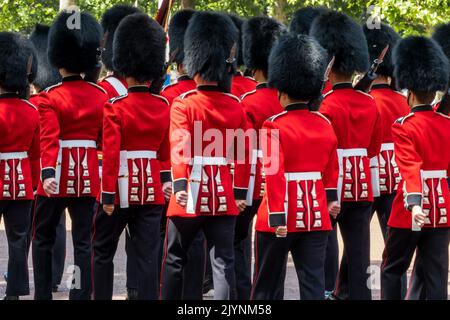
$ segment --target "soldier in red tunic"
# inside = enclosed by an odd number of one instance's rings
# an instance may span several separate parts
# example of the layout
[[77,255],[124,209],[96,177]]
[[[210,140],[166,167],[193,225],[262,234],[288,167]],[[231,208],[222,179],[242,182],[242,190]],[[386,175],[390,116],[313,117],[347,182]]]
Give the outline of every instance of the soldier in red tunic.
[[[248,160],[242,159],[242,164],[236,166],[236,177],[232,183],[229,162],[235,160],[233,149],[236,145],[231,144],[228,136],[237,130],[246,128],[246,118],[239,99],[230,94],[223,92],[223,83],[229,83],[229,78],[233,70],[233,49],[238,39],[238,32],[230,19],[223,15],[209,12],[198,12],[192,17],[185,35],[185,67],[188,73],[197,83],[197,89],[186,94],[175,100],[171,108],[171,157],[174,194],[171,199],[168,210],[168,228],[166,234],[165,253],[162,274],[162,299],[182,299],[183,271],[186,264],[186,253],[195,237],[201,229],[211,247],[210,255],[212,264],[216,299],[227,299],[235,297],[234,254],[233,245],[235,221],[238,213],[244,209],[248,180]],[[210,146],[210,134],[214,134],[215,142]],[[227,160],[230,153],[234,156]]]
[[337,149],[338,141],[329,120],[315,110],[309,102],[320,96],[327,62],[327,53],[311,36],[290,34],[281,38],[271,53],[269,63],[269,84],[277,89],[279,98],[284,111],[264,122],[263,129],[267,130],[266,136],[267,142],[263,144],[264,168],[266,175],[266,191],[257,217],[256,230],[256,238],[255,277],[252,298],[268,300],[275,299],[280,275],[285,267],[288,253],[292,254],[299,281],[301,300],[319,300],[324,299],[325,284],[324,271],[326,246],[329,232],[332,228],[330,217],[330,213],[336,215],[340,208],[337,199],[337,188],[338,170]]
[[333,90],[326,95],[322,104],[320,111],[330,119],[338,140],[338,153],[340,169],[338,184],[338,196],[342,204],[342,210],[338,220],[344,243],[344,250],[343,261],[348,261],[348,270],[341,267],[336,287],[339,291],[340,278],[348,277],[350,299],[371,299],[371,292],[367,285],[368,276],[367,272],[370,262],[370,224],[373,195],[371,180],[370,159],[378,155],[380,151],[382,139],[381,122],[375,101],[370,95],[353,89],[352,78],[355,72],[365,72],[369,66],[369,57],[367,43],[361,26],[346,15],[338,12],[326,12],[314,20],[310,33],[328,50],[329,55],[335,57],[335,62],[329,77]]
[[[48,60],[47,50],[48,46],[48,35],[50,27],[45,25],[37,24],[30,36],[30,40],[34,46],[36,54],[36,62],[38,66],[36,77],[32,83],[34,94],[31,95],[30,102],[37,107],[39,104],[39,98],[46,88],[53,86],[61,82],[61,76],[57,68],[51,66]],[[53,247],[52,274],[52,290],[56,292],[62,280],[64,269],[66,249],[66,222],[64,210],[62,210],[61,218],[56,230],[56,234],[55,243]],[[30,235],[29,246],[31,246],[31,240],[32,230],[30,230]],[[32,211],[34,213],[34,205]]]
[[[243,48],[244,63],[252,72],[255,79],[258,83],[255,90],[242,95],[242,104],[248,120],[248,126],[258,133],[264,122],[270,117],[283,111],[278,99],[278,95],[276,89],[268,87],[268,62],[270,50],[284,28],[280,23],[273,19],[265,17],[256,17],[245,21],[242,28]],[[251,173],[248,185],[247,200],[247,208],[237,217],[235,233],[235,249],[236,279],[237,299],[246,300],[250,299],[251,283],[251,250],[248,256],[245,251],[245,247],[252,239],[249,229],[253,226],[253,219],[259,207],[264,189],[264,181],[262,171],[262,151],[256,140],[252,150],[251,165]]]
[[[101,137],[103,106],[107,98],[105,91],[95,84],[83,80],[81,74],[97,66],[101,37],[101,27],[93,17],[85,13],[62,12],[56,19],[49,32],[48,54],[50,63],[59,70],[63,78],[62,83],[46,89],[39,99],[40,127],[41,180],[36,201],[33,236],[33,261],[36,299],[52,299],[52,248],[54,244],[56,230],[62,211],[67,208],[71,217],[74,248],[74,263],[77,267],[78,280],[70,291],[70,299],[89,299],[91,290],[90,262],[91,258],[91,230],[95,199],[99,192],[100,183],[97,150]],[[68,23],[74,13],[79,15],[79,28]]]
[[137,299],[142,300],[158,299],[158,262],[160,221],[164,203],[163,189],[171,186],[169,182],[161,181],[159,160],[166,161],[169,157],[169,105],[165,98],[149,93],[149,83],[158,78],[164,66],[165,48],[165,36],[162,28],[146,14],[137,13],[124,18],[117,28],[114,43],[113,63],[116,69],[125,78],[128,85],[128,94],[110,100],[105,106],[103,130],[103,169],[101,195],[102,209],[95,215],[93,231],[93,267],[94,299],[101,300],[112,299],[113,293],[114,268],[113,260],[120,237],[127,226],[136,251]]
[[35,56],[31,42],[17,33],[0,32],[0,134],[1,138],[0,143],[0,215],[4,220],[7,235],[9,256],[8,263],[8,278],[5,300],[18,300],[20,296],[29,295],[29,282],[27,256],[27,236],[29,231],[32,204],[34,197],[33,193],[38,183],[39,161],[39,115],[35,106],[25,100],[20,99],[18,92],[24,92],[29,85],[32,63],[38,63],[33,60]]
[[450,149],[443,146],[442,138],[450,136],[450,118],[434,111],[431,105],[437,91],[442,91],[447,88],[450,71],[449,61],[437,43],[429,38],[421,37],[410,37],[400,41],[394,52],[395,69],[394,74],[398,88],[408,90],[407,101],[412,110],[410,114],[397,120],[392,129],[396,158],[401,178],[388,223],[389,227],[387,242],[383,255],[381,282],[381,297],[386,300],[401,299],[401,276],[409,267],[413,254],[417,250],[420,256],[424,277],[424,285],[427,298],[433,300],[446,300],[448,296],[448,249],[450,238],[450,194],[449,190],[450,156]]

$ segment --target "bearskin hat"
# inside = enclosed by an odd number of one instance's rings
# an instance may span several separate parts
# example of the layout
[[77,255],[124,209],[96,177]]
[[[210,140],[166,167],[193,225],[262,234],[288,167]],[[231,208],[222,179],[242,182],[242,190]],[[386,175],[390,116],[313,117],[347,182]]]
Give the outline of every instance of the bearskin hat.
[[190,77],[194,77],[198,73],[204,80],[213,82],[217,81],[220,82],[225,81],[229,75],[227,68],[227,60],[234,45],[238,43],[239,38],[239,34],[237,29],[229,17],[225,15],[211,12],[197,12],[191,19],[185,35],[184,43],[185,53],[184,65]]
[[319,15],[328,11],[325,7],[313,7],[309,6],[297,10],[294,14],[289,26],[289,31],[298,34],[309,34],[310,29],[313,22],[315,18]]
[[121,20],[127,16],[132,14],[141,12],[138,8],[127,5],[115,5],[104,13],[101,20],[101,25],[103,29],[105,35],[105,39],[104,50],[102,54],[102,61],[107,70],[113,70],[113,44],[114,34]]
[[411,36],[400,41],[395,48],[393,53],[394,69],[394,75],[398,88],[410,90],[414,92],[432,92],[445,90],[447,86],[449,77],[449,62],[442,49],[435,41],[429,38],[416,36]]
[[101,27],[94,17],[87,13],[74,11],[72,12],[63,12],[59,14],[51,27],[49,32],[48,55],[49,60],[52,65],[57,68],[64,68],[73,73],[82,73],[91,70],[96,67],[98,60],[98,51],[101,43],[102,31]]
[[448,59],[450,60],[450,23],[446,23],[448,24],[442,24],[436,27],[436,28],[432,36],[433,39],[440,45]]
[[51,66],[48,60],[47,50],[48,46],[48,36],[50,28],[51,27],[40,24],[37,24],[34,29],[30,36],[30,41],[33,43],[36,54],[36,60],[33,64],[38,65],[38,72],[36,78],[33,82],[34,85],[41,90],[56,84],[61,81],[61,77],[57,68]]
[[30,79],[29,74],[33,70],[28,70],[29,67],[30,57],[33,57],[32,61],[34,61],[36,56],[34,52],[33,46],[28,39],[18,34],[9,32],[0,32],[0,87],[7,91],[20,93],[28,87]]
[[184,59],[184,36],[190,20],[193,15],[194,15],[195,11],[191,9],[187,9],[176,12],[170,21],[168,30],[170,45],[170,51],[169,55],[173,61],[178,64],[182,64]]
[[236,60],[238,66],[241,66],[245,64],[244,62],[243,55],[243,30],[242,30],[244,22],[247,20],[245,19],[240,17],[235,14],[229,13],[228,12],[228,17],[232,20],[236,28],[238,29],[239,33],[239,38],[237,52]]
[[267,17],[254,17],[245,22],[242,29],[243,41],[243,52],[244,62],[247,67],[253,70],[259,69],[267,72],[268,68],[268,60],[272,47],[284,29],[283,25],[274,19]]
[[137,13],[126,17],[120,23],[115,33],[113,45],[113,61],[114,69],[125,77],[132,77],[141,82],[150,81],[160,77],[165,63],[165,55],[166,39],[164,31],[160,25],[146,14],[142,13]]
[[312,37],[307,35],[290,33],[280,37],[277,43],[272,50],[269,59],[269,85],[284,93],[288,94],[290,98],[309,101],[320,96],[321,94],[328,57],[326,50]]
[[337,71],[343,74],[349,75],[355,72],[366,72],[369,67],[369,56],[367,44],[362,27],[346,14],[334,11],[329,11],[318,16],[314,21],[311,27],[310,34],[328,51],[329,57],[335,56],[335,60],[333,70]]
[[369,51],[370,61],[373,61],[378,58],[383,49],[389,44],[389,49],[386,54],[384,58],[383,63],[378,67],[377,74],[389,77],[392,77],[394,67],[392,61],[392,52],[396,44],[400,39],[399,34],[388,25],[384,23],[381,23],[380,28],[376,28],[370,29],[365,24],[363,27],[367,42]]

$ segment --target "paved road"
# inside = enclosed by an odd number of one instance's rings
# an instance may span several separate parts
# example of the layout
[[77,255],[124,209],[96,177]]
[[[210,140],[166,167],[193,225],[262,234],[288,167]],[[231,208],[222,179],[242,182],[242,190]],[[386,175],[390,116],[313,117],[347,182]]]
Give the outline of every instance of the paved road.
[[[124,237],[122,237],[114,262],[115,268],[114,299],[125,299],[126,292],[125,287],[126,280],[125,273],[125,262],[126,257],[124,249]],[[383,248],[383,243],[377,220],[373,219],[371,229],[371,259],[375,274],[374,280],[379,278],[375,275],[380,264]],[[298,284],[293,264],[289,262],[285,288],[285,299],[293,300],[298,299],[299,295]],[[7,248],[6,235],[3,226],[0,225],[0,274],[6,271],[7,263],[7,256],[8,252]],[[59,292],[54,295],[54,299],[63,300],[68,299],[68,291],[66,283],[69,278],[69,274],[64,274],[63,281]],[[68,232],[66,268],[73,263],[73,254],[72,243],[70,235]],[[33,292],[33,276],[31,258],[30,256],[29,263],[31,291]],[[2,276],[0,279],[0,295],[4,294],[6,288],[6,284]],[[376,282],[373,292],[373,299],[379,299],[379,289]],[[23,298],[26,299],[32,299],[31,295]],[[68,228],[70,228],[70,221],[68,221]]]

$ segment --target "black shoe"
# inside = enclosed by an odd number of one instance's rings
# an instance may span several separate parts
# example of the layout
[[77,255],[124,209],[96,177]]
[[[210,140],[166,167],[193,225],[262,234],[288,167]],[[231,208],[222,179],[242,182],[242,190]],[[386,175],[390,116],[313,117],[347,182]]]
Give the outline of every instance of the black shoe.
[[127,295],[126,300],[137,300],[138,298],[138,293],[137,289],[127,288]]
[[203,295],[207,294],[210,291],[214,289],[214,287],[212,279],[205,279],[203,283],[203,287],[202,291]]
[[53,293],[57,293],[58,292],[59,286],[57,285],[53,285],[52,287],[52,291]]
[[19,300],[19,296],[5,296],[3,300],[7,300],[14,301]]

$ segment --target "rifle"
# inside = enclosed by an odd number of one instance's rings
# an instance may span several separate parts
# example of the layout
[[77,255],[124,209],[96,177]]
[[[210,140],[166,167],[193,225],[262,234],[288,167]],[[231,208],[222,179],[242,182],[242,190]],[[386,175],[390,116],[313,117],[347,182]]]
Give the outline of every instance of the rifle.
[[445,115],[449,115],[450,113],[450,88],[449,88],[444,96],[440,102],[437,112],[439,112]]
[[27,64],[27,79],[28,79],[26,88],[22,91],[19,92],[19,96],[20,98],[28,101],[31,95],[31,85],[33,77],[32,71],[33,63],[33,57],[32,53],[29,57]]
[[361,78],[355,86],[354,89],[368,93],[369,92],[373,82],[377,77],[376,71],[383,61],[386,54],[389,48],[389,45],[386,45],[386,46],[382,51],[377,59],[374,60],[369,70],[364,76],[365,77]]
[[97,58],[97,62],[96,66],[92,69],[85,72],[85,74],[84,79],[88,81],[93,83],[97,83],[102,69],[102,55],[105,50],[106,43],[108,38],[109,33],[107,30],[103,36],[102,40],[100,44],[99,48],[97,48],[97,52],[96,56]]
[[333,56],[326,69],[321,90],[319,97],[310,101],[309,103],[310,109],[311,111],[315,111],[319,110],[319,109],[324,97],[323,94],[325,87],[334,64],[335,58],[335,56]]
[[218,83],[218,86],[223,90],[228,93],[230,93],[231,92],[232,82],[233,77],[236,72],[236,67],[235,63],[236,61],[237,47],[237,43],[234,43],[230,51],[229,57],[226,60],[227,72],[223,80]]

